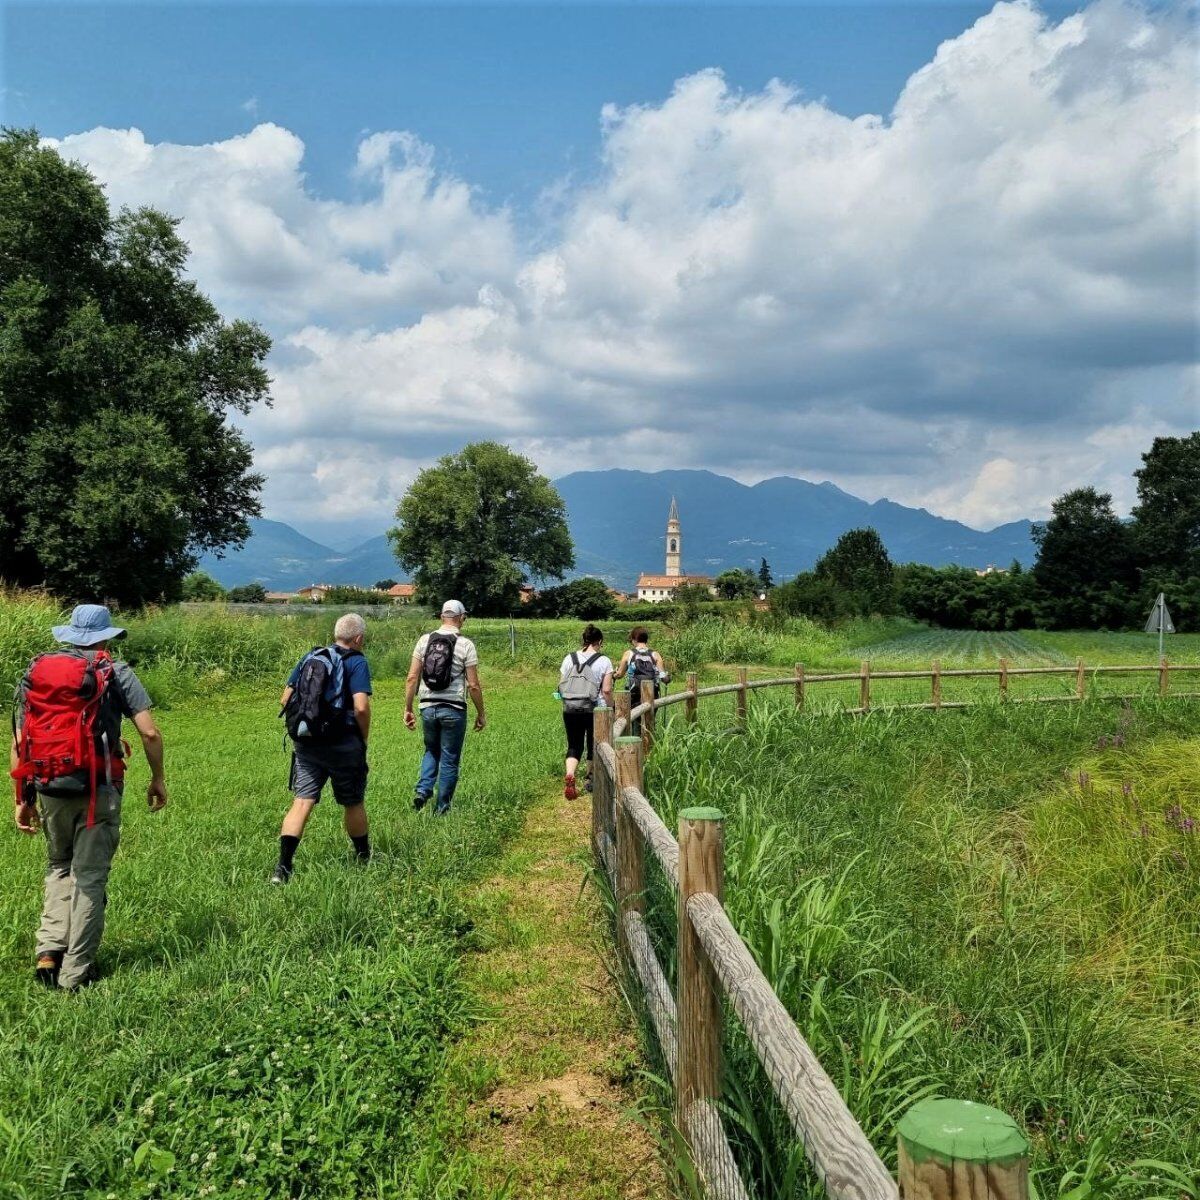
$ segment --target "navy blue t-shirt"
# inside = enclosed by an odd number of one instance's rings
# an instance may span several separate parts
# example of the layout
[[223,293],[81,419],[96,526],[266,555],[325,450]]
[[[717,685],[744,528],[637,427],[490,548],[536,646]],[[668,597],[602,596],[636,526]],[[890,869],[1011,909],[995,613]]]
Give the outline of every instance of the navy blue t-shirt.
[[[371,676],[367,658],[360,652],[348,650],[336,645],[332,648],[343,658],[343,668],[346,678],[346,690],[349,697],[359,693],[372,694]],[[293,669],[287,681],[287,686],[294,688],[298,682],[303,658]],[[353,727],[356,723],[352,701],[344,714],[347,725]]]

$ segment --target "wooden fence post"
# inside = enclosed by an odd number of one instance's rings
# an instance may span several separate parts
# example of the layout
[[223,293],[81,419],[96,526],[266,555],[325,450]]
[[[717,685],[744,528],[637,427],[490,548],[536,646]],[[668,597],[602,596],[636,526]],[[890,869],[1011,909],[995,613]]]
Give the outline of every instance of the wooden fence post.
[[633,731],[631,726],[630,715],[632,704],[631,693],[623,687],[619,690],[614,690],[614,722],[618,720],[624,720],[623,735],[632,735]]
[[803,711],[805,706],[805,670],[802,662],[795,664],[795,706],[798,711]]
[[935,709],[940,709],[941,705],[941,667],[940,660],[934,660],[932,664],[931,673],[931,682],[932,704]]
[[628,950],[624,919],[625,913],[630,911],[645,912],[645,879],[644,848],[641,832],[623,804],[621,794],[626,787],[643,790],[643,753],[641,737],[635,736],[621,736],[616,739],[614,746],[617,764],[616,794],[614,798],[616,821],[617,884],[616,889],[618,946],[628,962]]
[[900,1200],[957,1200],[968,1197],[985,1197],[989,1200],[1029,1200],[1029,1144],[1016,1123],[1006,1113],[986,1105],[947,1099],[927,1099],[914,1104],[897,1126]]
[[1168,660],[1166,656],[1162,656],[1160,660],[1159,673],[1159,696],[1168,696],[1168,677],[1169,671]]
[[999,690],[1001,699],[1006,699],[1008,694],[1008,660],[1002,657],[999,661]]
[[724,870],[723,856],[724,814],[715,808],[695,807],[679,811],[679,888],[677,958],[678,970],[677,994],[678,1044],[676,1087],[677,1119],[679,1130],[689,1130],[688,1111],[696,1101],[715,1100],[720,1096],[722,1034],[720,992],[715,972],[687,914],[687,900],[695,893],[709,893],[722,899]]
[[[594,756],[590,777],[592,785],[592,846],[594,857],[599,860],[600,835],[612,827],[608,809],[611,802],[611,781],[598,752]],[[594,751],[600,744],[612,744],[613,710],[606,707],[593,710],[593,745]]]
[[748,711],[748,669],[744,667],[738,667],[737,674],[738,691],[735,692],[735,725],[742,730],[746,727]]
[[[644,755],[648,756],[653,747],[655,735],[655,725],[656,713],[652,706],[640,717],[641,727],[641,733]],[[652,704],[655,698],[655,684],[649,680],[643,680],[640,685],[640,691],[639,704]]]
[[866,660],[861,661],[860,676],[860,708],[863,713],[868,712],[870,705],[870,663]]
[[1075,677],[1076,691],[1076,698],[1082,700],[1085,696],[1086,686],[1085,667],[1083,657],[1077,658]]
[[698,700],[696,694],[698,690],[697,675],[694,671],[687,675],[687,693],[688,697],[685,702],[685,719],[688,724],[694,724],[697,719],[697,712]]

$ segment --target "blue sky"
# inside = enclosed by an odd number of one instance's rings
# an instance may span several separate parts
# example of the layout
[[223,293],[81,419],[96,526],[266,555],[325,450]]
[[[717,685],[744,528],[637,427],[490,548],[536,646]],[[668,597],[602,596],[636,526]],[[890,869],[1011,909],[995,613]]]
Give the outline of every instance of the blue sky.
[[16,2],[3,9],[3,121],[30,126],[94,173],[115,205],[152,204],[180,218],[194,277],[227,316],[257,319],[272,334],[273,407],[247,418],[269,514],[331,540],[380,530],[408,482],[437,456],[483,436],[508,441],[553,476],[583,467],[708,468],[751,482],[779,474],[832,482],[871,501],[885,496],[986,528],[1021,517],[1040,518],[1065,489],[1096,484],[1126,512],[1135,497],[1132,473],[1153,438],[1198,428],[1196,30],[1187,4],[1094,0],[1079,7],[1010,0],[994,4],[814,5],[39,5]]
[[557,177],[594,172],[603,104],[636,104],[667,94],[675,80],[707,67],[719,67],[734,87],[758,91],[774,76],[790,81],[843,114],[888,113],[907,77],[931,57],[936,48],[989,10],[990,3],[825,4],[471,5],[334,4],[32,4],[19,1],[5,5],[5,119],[59,137],[98,125],[141,128],[151,141],[210,142],[247,130],[259,121],[274,121],[303,136],[312,185],[324,195],[347,196],[356,139],[365,131],[405,128],[437,148],[440,164],[484,190],[490,201],[528,210]]

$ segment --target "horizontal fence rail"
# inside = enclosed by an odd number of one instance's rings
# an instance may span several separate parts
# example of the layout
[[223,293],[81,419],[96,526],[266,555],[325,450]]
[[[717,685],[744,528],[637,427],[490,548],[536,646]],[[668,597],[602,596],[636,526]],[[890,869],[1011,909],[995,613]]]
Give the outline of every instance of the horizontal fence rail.
[[[594,713],[593,848],[615,895],[617,946],[630,976],[637,980],[676,1095],[676,1125],[685,1140],[706,1193],[713,1200],[748,1200],[720,1113],[723,1000],[735,1014],[811,1166],[831,1200],[946,1200],[962,1194],[985,1200],[1011,1200],[1028,1195],[1028,1142],[1007,1115],[971,1101],[925,1100],[914,1106],[896,1130],[901,1181],[898,1186],[731,922],[724,907],[723,813],[711,808],[682,808],[678,836],[671,834],[644,793],[643,766],[654,745],[656,713],[683,704],[687,722],[695,722],[700,698],[733,695],[737,723],[746,723],[750,690],[792,687],[797,710],[804,710],[811,685],[857,681],[859,705],[841,711],[861,714],[870,711],[872,680],[929,680],[931,701],[887,708],[963,708],[978,700],[942,701],[942,679],[994,678],[1005,703],[1085,700],[1089,674],[1158,673],[1157,695],[1168,696],[1171,674],[1200,671],[1200,664],[1170,665],[1165,658],[1155,665],[1085,667],[1081,659],[1074,666],[1013,668],[1003,658],[996,669],[942,669],[936,661],[928,671],[872,671],[865,661],[858,671],[809,675],[799,663],[790,677],[750,680],[746,668],[739,668],[735,683],[698,688],[696,674],[689,674],[685,691],[655,699],[652,683],[643,683],[636,707],[627,691],[616,694],[614,707]],[[645,923],[647,851],[677,896],[676,988],[673,994]],[[988,1155],[978,1160],[923,1140],[930,1128],[987,1129],[986,1141],[1002,1128],[1008,1149],[1002,1162]],[[1008,690],[1011,677],[1052,675],[1073,676],[1074,688],[1066,696],[1011,698]]]
[[[1009,703],[1058,703],[1087,698],[1087,680],[1102,675],[1157,674],[1159,696],[1198,697],[1200,692],[1170,692],[1170,678],[1174,675],[1200,672],[1200,664],[1172,664],[1164,657],[1156,664],[1108,665],[1086,666],[1082,658],[1073,665],[1026,667],[1014,667],[1001,658],[995,668],[943,668],[935,661],[928,670],[873,670],[865,660],[859,670],[807,674],[803,664],[797,664],[792,676],[749,680],[745,668],[740,668],[738,681],[699,688],[694,674],[689,675],[686,690],[655,698],[647,693],[636,706],[629,707],[628,693],[618,693],[613,736],[620,736],[654,718],[656,711],[683,704],[689,721],[695,720],[699,699],[728,695],[735,696],[735,716],[740,722],[746,717],[749,691],[782,688],[793,688],[797,710],[805,710],[810,686],[825,684],[859,682],[859,704],[837,710],[847,714],[862,714],[872,707],[871,683],[882,680],[929,680],[930,700],[925,702],[885,703],[878,705],[890,710],[959,709],[980,701],[981,697],[947,702],[942,699],[942,681],[948,679],[996,679],[998,696]],[[1019,677],[1073,676],[1075,687],[1070,695],[1011,697],[1008,682]],[[1137,699],[1137,694],[1100,693],[1105,699]]]

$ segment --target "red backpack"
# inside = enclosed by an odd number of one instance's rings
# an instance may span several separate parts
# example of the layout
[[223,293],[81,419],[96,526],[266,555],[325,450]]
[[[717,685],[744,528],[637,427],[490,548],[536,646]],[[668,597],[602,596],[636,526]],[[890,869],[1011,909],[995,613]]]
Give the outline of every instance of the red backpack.
[[52,652],[38,656],[32,662],[23,682],[24,708],[17,767],[10,773],[16,782],[19,801],[25,787],[50,787],[68,777],[86,776],[89,799],[88,827],[94,824],[98,777],[102,769],[104,782],[110,785],[123,776],[125,763],[116,747],[109,746],[107,733],[97,728],[97,718],[107,701],[113,675],[112,661],[105,651],[97,651],[92,658],[63,652]]

